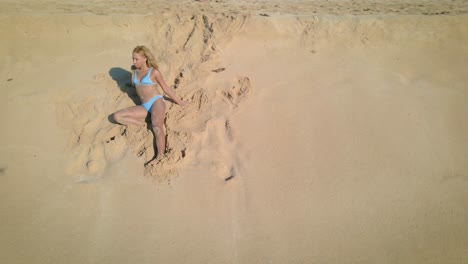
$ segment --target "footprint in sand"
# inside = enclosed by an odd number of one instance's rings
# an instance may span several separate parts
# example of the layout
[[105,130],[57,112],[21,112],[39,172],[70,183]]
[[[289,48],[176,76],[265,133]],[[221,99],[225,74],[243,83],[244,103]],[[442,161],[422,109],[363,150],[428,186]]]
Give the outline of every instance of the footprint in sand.
[[223,94],[225,98],[234,108],[238,108],[239,104],[246,100],[249,93],[251,89],[251,85],[250,80],[248,77],[243,77],[239,78],[236,84],[229,89],[225,90]]

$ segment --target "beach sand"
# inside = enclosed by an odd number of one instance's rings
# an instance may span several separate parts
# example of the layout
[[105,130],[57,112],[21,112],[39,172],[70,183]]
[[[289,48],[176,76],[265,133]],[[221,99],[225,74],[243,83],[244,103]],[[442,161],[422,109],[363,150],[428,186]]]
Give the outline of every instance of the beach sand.
[[[261,1],[158,1],[25,1],[0,0],[0,80],[2,95],[0,99],[0,260],[5,263],[468,263],[468,73],[468,3],[464,1],[337,1]],[[167,101],[166,127],[168,152],[164,162],[143,166],[154,154],[152,133],[147,126],[122,126],[110,123],[109,115],[118,110],[139,103],[130,82],[133,47],[146,44],[155,54],[165,79],[189,105],[186,109]]]

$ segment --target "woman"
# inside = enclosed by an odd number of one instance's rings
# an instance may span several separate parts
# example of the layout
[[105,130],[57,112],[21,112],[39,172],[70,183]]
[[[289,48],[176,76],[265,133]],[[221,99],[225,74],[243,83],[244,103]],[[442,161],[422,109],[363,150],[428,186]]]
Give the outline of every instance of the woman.
[[188,104],[176,96],[174,89],[168,86],[164,80],[161,73],[158,69],[154,56],[146,46],[137,46],[133,51],[133,64],[135,69],[132,76],[132,82],[142,103],[141,105],[129,107],[118,111],[112,115],[115,122],[124,125],[134,124],[137,125],[144,125],[146,116],[150,113],[152,129],[156,142],[155,156],[152,160],[159,160],[163,155],[165,151],[165,137],[163,127],[166,107],[162,94],[162,90],[174,101],[181,106],[185,106]]

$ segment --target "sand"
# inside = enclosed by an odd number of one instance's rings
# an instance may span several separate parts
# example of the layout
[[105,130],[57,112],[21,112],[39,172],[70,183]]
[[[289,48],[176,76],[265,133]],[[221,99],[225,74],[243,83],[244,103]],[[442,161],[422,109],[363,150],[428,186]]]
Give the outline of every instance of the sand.
[[[302,1],[298,0],[282,1],[163,1],[20,1],[0,0],[0,80],[2,95],[0,99],[0,260],[5,263],[468,263],[468,121],[468,71],[468,4],[464,1]],[[169,153],[162,163],[143,166],[154,155],[152,135],[147,126],[121,126],[109,123],[109,114],[138,102],[130,82],[131,50],[137,45],[147,45],[155,54],[165,79],[190,106],[182,108],[167,101],[166,130]]]

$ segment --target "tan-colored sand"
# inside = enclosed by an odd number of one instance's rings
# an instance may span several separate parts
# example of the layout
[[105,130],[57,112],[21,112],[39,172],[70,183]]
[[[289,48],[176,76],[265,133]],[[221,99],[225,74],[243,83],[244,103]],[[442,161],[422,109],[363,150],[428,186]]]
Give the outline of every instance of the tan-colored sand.
[[[163,1],[20,1],[0,0],[0,80],[2,95],[0,99],[0,258],[2,263],[468,263],[468,192],[468,104],[468,4],[464,1],[261,1]],[[143,43],[154,51],[165,79],[191,105],[184,109],[167,101],[166,129],[169,152],[164,162],[144,168],[143,164],[153,156],[153,137],[147,127],[124,127],[109,123],[108,116],[121,108],[134,105],[135,94],[130,84],[131,49]]]

